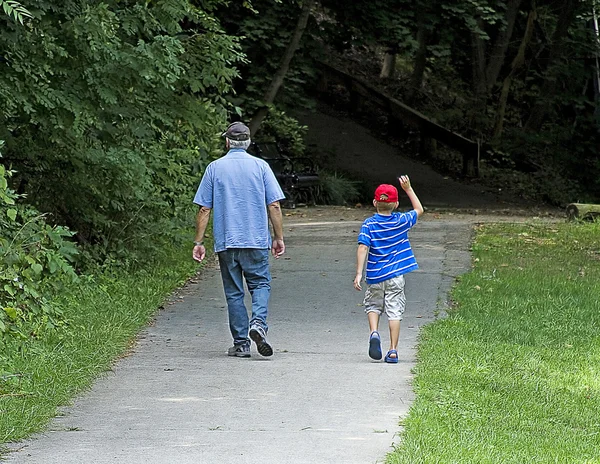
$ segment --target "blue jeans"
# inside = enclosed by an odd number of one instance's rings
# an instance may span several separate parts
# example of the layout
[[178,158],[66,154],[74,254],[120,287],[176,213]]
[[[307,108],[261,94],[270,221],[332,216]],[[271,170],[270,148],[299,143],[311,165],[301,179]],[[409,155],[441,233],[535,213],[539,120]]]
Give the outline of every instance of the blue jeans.
[[[249,327],[254,324],[261,325],[266,333],[268,329],[266,321],[267,317],[271,277],[269,269],[269,249],[253,249],[235,248],[219,252],[218,255],[224,290],[228,306],[229,324],[235,345],[249,345],[250,341],[248,337]],[[252,298],[252,317],[250,321],[244,301],[244,278]]]

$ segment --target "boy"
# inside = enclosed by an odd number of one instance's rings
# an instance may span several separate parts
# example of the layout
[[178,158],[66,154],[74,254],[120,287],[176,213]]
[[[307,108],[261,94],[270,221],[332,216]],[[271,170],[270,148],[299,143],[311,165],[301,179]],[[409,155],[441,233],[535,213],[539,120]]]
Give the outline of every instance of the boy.
[[398,190],[393,185],[383,184],[376,189],[373,203],[378,213],[364,221],[358,239],[356,275],[354,281],[354,288],[360,291],[364,264],[367,257],[366,276],[367,289],[365,293],[364,304],[370,326],[369,355],[372,359],[378,360],[382,359],[381,341],[378,329],[380,316],[384,311],[388,317],[390,336],[390,348],[385,357],[386,363],[398,363],[398,354],[397,350],[400,328],[400,323],[405,308],[404,275],[418,268],[412,249],[408,240],[408,230],[416,224],[417,218],[425,212],[420,201],[411,186],[409,176],[401,176],[398,181],[411,202],[413,209],[406,213],[393,213],[398,206]]

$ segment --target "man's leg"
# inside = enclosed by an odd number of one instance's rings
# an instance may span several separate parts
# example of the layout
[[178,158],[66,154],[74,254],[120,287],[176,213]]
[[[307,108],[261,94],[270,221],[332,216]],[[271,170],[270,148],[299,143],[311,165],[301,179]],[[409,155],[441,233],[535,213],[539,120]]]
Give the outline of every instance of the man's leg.
[[248,338],[249,321],[248,316],[247,309],[244,303],[244,290],[242,273],[242,269],[238,260],[239,249],[230,249],[218,253],[219,262],[223,285],[228,307],[229,324],[234,343],[234,345],[244,345],[248,346],[250,342]]
[[244,276],[250,293],[252,297],[252,317],[250,321],[249,337],[256,343],[257,351],[263,356],[271,356],[273,353],[272,347],[268,342],[266,336],[268,329],[267,320],[271,278],[269,270],[269,249],[246,249],[241,255],[240,261],[242,265]]
[[271,289],[271,277],[269,269],[269,249],[246,249],[241,251],[240,261],[243,269],[243,273],[250,293],[252,297],[252,317],[250,321],[250,325],[258,325],[262,327],[266,333],[268,330],[267,318],[268,314],[268,306]]

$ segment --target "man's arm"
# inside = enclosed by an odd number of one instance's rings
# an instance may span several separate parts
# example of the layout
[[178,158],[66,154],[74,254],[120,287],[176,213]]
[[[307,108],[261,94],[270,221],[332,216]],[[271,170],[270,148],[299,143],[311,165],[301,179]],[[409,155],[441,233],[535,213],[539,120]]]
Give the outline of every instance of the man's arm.
[[355,290],[362,290],[361,283],[363,274],[364,266],[368,253],[369,248],[363,244],[359,244],[357,251],[357,256],[356,275],[353,283]]
[[272,246],[272,253],[275,258],[278,258],[284,254],[285,250],[285,246],[283,238],[283,217],[281,209],[280,202],[276,201],[268,205],[268,215],[273,227],[273,234],[274,234]]
[[204,235],[210,218],[211,208],[201,206],[198,211],[196,218],[196,232],[194,241],[195,245],[193,249],[193,259],[200,262],[204,259],[206,254],[206,250],[203,241]]

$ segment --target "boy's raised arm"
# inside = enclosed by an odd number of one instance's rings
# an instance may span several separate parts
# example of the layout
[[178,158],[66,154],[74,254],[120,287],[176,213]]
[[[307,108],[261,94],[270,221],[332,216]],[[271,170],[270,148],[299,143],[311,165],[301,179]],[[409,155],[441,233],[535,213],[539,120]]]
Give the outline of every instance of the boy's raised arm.
[[413,208],[417,213],[418,216],[420,216],[424,213],[424,209],[419,199],[414,191],[411,186],[410,180],[408,176],[402,176],[398,178],[402,188],[405,192],[411,202]]

